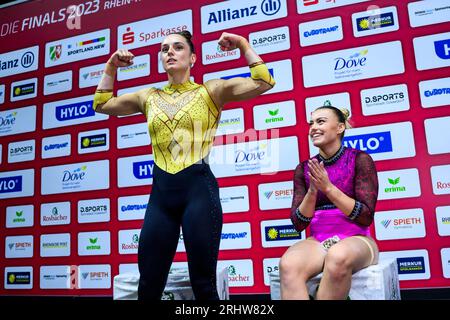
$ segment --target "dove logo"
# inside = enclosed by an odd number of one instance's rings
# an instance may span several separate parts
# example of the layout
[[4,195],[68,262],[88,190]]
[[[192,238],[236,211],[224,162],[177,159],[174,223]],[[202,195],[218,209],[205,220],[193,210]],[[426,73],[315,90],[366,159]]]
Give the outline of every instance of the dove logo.
[[65,170],[63,173],[63,175],[62,182],[75,181],[79,181],[84,180],[86,175],[86,171],[87,167],[85,166],[76,169],[71,172],[69,170]]
[[22,176],[11,176],[13,177],[8,177],[0,178],[0,193],[21,192],[22,190]]
[[367,57],[366,56],[368,52],[368,49],[359,52],[352,55],[347,59],[340,57],[336,58],[336,63],[334,69],[335,71],[339,71],[345,69],[349,69],[361,67],[365,66],[367,61]]

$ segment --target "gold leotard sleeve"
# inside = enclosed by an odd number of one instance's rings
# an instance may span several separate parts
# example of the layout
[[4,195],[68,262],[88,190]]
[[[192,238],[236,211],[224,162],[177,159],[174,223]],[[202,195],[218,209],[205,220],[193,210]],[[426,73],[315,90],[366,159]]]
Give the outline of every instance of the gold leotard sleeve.
[[273,87],[275,85],[275,81],[269,71],[267,67],[263,61],[259,61],[250,65],[251,78],[255,80],[259,80],[263,81],[267,83]]

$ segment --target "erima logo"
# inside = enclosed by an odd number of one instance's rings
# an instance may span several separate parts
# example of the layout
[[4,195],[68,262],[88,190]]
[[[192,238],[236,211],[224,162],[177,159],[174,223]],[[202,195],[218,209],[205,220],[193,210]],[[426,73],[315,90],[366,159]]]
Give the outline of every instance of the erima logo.
[[444,40],[436,41],[434,42],[435,52],[439,58],[444,59],[450,59],[450,39],[448,39]]
[[14,176],[10,177],[0,178],[0,194],[3,193],[18,192],[22,191],[22,176]]
[[345,146],[364,151],[370,154],[374,153],[378,153],[389,152],[393,151],[391,136],[390,130],[385,132],[380,132],[368,134],[358,135],[348,137],[344,137],[343,142]]
[[[233,10],[229,9],[225,9],[209,13],[208,21],[208,25],[225,22],[258,15],[257,6],[251,6],[247,7]],[[261,12],[265,15],[270,16],[274,15],[280,11],[281,5],[280,0],[264,0],[261,4]]]
[[55,111],[56,113],[56,117],[58,121],[65,121],[82,118],[88,117],[95,116],[95,112],[92,107],[93,101],[86,101],[68,105],[66,105],[57,107]]
[[135,178],[140,179],[146,179],[154,177],[152,176],[153,172],[154,162],[155,161],[151,160],[150,161],[146,161],[138,162],[133,163],[133,174]]

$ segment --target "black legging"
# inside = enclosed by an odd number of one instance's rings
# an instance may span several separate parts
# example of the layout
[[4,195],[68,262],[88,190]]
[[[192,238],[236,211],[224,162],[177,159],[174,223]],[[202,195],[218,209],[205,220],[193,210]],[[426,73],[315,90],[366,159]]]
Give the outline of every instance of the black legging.
[[138,257],[138,263],[140,274],[138,293],[138,300],[160,300],[167,281],[168,273],[174,257],[178,243],[181,224],[188,261],[190,280],[195,298],[199,300],[218,300],[216,281],[216,270],[222,226],[222,210],[220,201],[218,184],[208,164],[203,162],[192,165],[176,174],[167,173],[154,165],[152,190],[139,240]]

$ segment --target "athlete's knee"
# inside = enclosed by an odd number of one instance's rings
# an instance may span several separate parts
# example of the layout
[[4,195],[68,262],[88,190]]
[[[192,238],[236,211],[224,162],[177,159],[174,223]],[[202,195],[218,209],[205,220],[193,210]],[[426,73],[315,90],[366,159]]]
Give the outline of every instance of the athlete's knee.
[[325,258],[324,271],[327,272],[330,277],[338,279],[348,276],[348,274],[352,272],[352,259],[350,254],[345,250],[341,250],[332,247],[329,250]]

